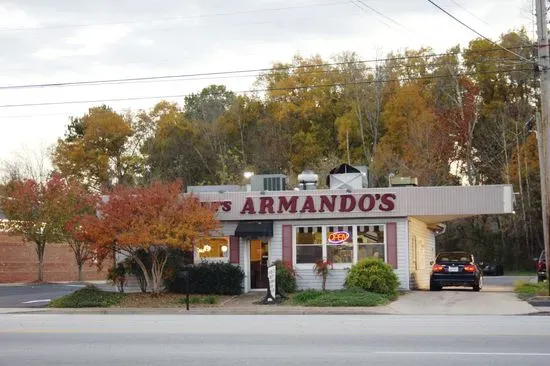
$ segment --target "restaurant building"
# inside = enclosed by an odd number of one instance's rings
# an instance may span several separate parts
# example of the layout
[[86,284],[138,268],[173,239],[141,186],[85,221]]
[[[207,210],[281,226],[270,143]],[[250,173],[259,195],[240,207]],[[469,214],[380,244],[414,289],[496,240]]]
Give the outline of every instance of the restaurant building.
[[356,172],[329,175],[329,189],[318,189],[304,181],[295,190],[285,190],[286,177],[279,175],[256,176],[246,190],[238,186],[202,186],[188,187],[188,192],[197,195],[201,201],[219,204],[218,214],[222,226],[208,245],[196,249],[196,259],[228,261],[240,266],[245,273],[244,286],[245,292],[267,288],[267,266],[278,260],[286,261],[296,270],[299,289],[321,288],[321,279],[315,276],[313,265],[319,259],[327,259],[335,264],[327,279],[327,289],[342,288],[348,270],[361,258],[374,257],[382,259],[393,267],[403,289],[429,289],[430,264],[435,256],[435,240],[437,235],[443,232],[447,221],[477,215],[513,213],[513,190],[511,185],[417,187],[412,179],[403,185],[380,188],[365,188],[364,174]]

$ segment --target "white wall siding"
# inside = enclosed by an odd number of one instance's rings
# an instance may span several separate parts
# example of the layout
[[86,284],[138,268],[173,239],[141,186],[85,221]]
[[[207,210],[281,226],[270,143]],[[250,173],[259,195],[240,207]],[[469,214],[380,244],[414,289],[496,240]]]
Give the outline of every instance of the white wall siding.
[[397,220],[393,220],[397,223],[397,251],[398,267],[395,271],[398,277],[400,284],[400,289],[406,290],[410,290],[409,273],[409,264],[408,241],[408,224],[407,219],[401,219]]
[[[322,278],[315,275],[312,264],[309,270],[303,267],[299,269],[297,269],[298,279],[297,278],[298,289],[302,290],[307,289],[316,289],[320,290],[322,287]],[[329,272],[329,274],[327,278],[326,289],[333,290],[340,289],[343,287],[346,276],[348,271],[345,269],[334,269]]]
[[270,264],[278,260],[282,260],[283,256],[282,255],[282,223],[279,221],[275,221],[273,224],[273,236],[270,240],[269,249],[269,259],[268,263]]
[[411,288],[429,290],[429,282],[431,270],[430,262],[435,258],[435,234],[429,229],[425,223],[417,219],[410,217],[409,220],[409,243],[410,261],[411,273],[410,271]]
[[[408,240],[407,218],[396,218],[394,219],[379,219],[375,220],[369,219],[357,220],[359,219],[349,220],[342,219],[306,221],[295,222],[287,221],[279,221],[274,223],[274,237],[271,242],[270,250],[275,258],[278,254],[282,258],[282,225],[286,224],[298,226],[311,225],[327,225],[332,224],[336,225],[371,224],[385,224],[389,222],[395,222],[397,231],[397,259],[398,267],[395,272],[400,282],[400,289],[409,290]],[[316,276],[313,270],[313,264],[309,265],[301,264],[294,266],[298,276],[297,281],[298,289],[321,289],[322,283],[322,279]],[[339,289],[343,287],[348,271],[351,265],[349,267],[341,268],[335,268],[331,270],[327,280],[327,289]],[[293,255],[295,256],[296,247],[293,242]]]

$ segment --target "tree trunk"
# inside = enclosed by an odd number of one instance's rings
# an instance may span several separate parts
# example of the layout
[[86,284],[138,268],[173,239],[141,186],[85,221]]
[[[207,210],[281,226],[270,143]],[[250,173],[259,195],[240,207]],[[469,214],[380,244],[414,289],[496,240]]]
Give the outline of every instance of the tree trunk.
[[83,280],[83,275],[82,270],[83,264],[84,263],[81,262],[77,263],[78,269],[78,282],[82,282]]
[[43,242],[37,242],[36,245],[37,245],[36,249],[38,258],[38,280],[39,282],[43,282],[44,278],[43,274],[44,270],[44,261],[45,243]]

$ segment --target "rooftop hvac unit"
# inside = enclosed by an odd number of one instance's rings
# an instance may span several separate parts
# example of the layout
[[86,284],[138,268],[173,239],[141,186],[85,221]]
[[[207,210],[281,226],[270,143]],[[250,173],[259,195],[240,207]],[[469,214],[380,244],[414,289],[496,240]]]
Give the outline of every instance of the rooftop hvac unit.
[[299,174],[297,178],[298,179],[299,187],[300,190],[313,190],[317,189],[318,177],[317,173],[316,175],[312,170],[306,170]]
[[286,176],[281,174],[266,174],[264,175],[255,175],[251,177],[251,191],[281,191],[286,190]]
[[330,182],[330,189],[363,189],[363,173],[344,173],[342,174],[331,174],[329,182]]
[[418,178],[414,177],[405,177],[394,176],[390,177],[390,185],[393,186],[418,186]]

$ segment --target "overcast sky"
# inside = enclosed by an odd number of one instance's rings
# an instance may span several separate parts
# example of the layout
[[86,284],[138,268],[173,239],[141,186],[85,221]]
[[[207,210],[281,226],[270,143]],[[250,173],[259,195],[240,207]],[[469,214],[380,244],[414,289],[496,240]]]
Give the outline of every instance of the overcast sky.
[[[252,89],[254,77],[229,77],[179,81],[114,85],[59,87],[30,89],[1,89],[3,86],[210,72],[266,68],[276,61],[288,62],[297,52],[306,57],[317,53],[326,59],[344,51],[355,51],[364,59],[384,56],[387,52],[429,46],[436,52],[443,52],[457,44],[465,46],[476,35],[424,0],[93,0],[0,0],[0,158],[9,160],[13,153],[51,145],[63,135],[69,116],[81,116],[90,107],[100,103],[89,103],[40,106],[6,107],[12,105],[56,102],[102,100],[117,110],[151,108],[159,99],[112,102],[108,99],[190,94],[214,83],[223,84],[236,91]],[[494,39],[504,32],[524,26],[530,36],[534,36],[532,8],[533,0],[435,0],[438,4],[481,33]],[[171,98],[178,103],[183,98]]]

